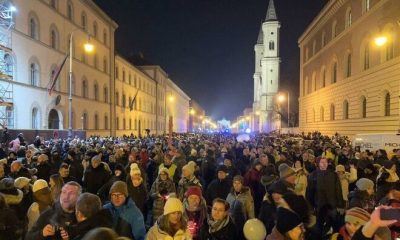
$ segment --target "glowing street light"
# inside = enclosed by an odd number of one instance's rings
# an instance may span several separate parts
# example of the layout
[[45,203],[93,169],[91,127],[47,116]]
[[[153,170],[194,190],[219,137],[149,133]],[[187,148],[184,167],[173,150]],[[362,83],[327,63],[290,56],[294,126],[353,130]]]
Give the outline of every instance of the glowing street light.
[[375,39],[375,44],[378,46],[382,46],[386,44],[388,40],[389,39],[385,36],[380,36],[376,38]]
[[192,115],[195,115],[196,111],[192,108],[190,111],[191,116]]

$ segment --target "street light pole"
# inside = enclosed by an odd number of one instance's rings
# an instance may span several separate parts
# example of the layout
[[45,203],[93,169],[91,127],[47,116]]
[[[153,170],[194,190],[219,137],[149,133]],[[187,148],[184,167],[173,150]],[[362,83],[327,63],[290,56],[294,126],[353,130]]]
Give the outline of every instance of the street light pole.
[[289,129],[290,127],[290,96],[289,91],[285,91],[287,92],[287,97],[288,95],[287,100],[288,107],[287,109],[288,113],[287,111],[287,125]]
[[68,121],[69,121],[68,126],[68,138],[72,138],[72,57],[73,59],[72,52],[72,46],[73,32],[71,32],[69,46],[69,96],[68,100],[69,104],[68,109],[69,118]]

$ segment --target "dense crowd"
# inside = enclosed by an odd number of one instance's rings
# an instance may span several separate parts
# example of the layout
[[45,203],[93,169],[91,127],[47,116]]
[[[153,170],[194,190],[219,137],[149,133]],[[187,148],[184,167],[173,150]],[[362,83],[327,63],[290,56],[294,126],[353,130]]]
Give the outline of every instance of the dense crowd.
[[208,135],[190,134],[175,135],[168,142],[168,136],[139,138],[135,137],[91,137],[87,139],[37,139],[26,140],[22,134],[12,141],[4,143],[0,149],[0,239],[23,239],[30,240],[53,239],[133,239],[228,240],[233,239],[244,240],[357,239],[397,239],[400,235],[400,223],[395,220],[381,220],[381,209],[400,208],[400,149],[388,153],[383,149],[372,152],[353,148],[348,138],[337,134],[331,138],[316,132],[300,135],[261,134],[251,136],[249,141],[241,141],[238,136],[219,134]]

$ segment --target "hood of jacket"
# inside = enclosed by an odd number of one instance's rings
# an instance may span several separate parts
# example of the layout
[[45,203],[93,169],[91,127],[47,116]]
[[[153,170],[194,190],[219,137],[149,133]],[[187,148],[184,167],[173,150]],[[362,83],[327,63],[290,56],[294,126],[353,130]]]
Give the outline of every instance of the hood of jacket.
[[14,188],[15,189],[3,190],[1,192],[3,195],[7,204],[10,205],[16,205],[20,204],[24,196],[22,191],[18,189]]

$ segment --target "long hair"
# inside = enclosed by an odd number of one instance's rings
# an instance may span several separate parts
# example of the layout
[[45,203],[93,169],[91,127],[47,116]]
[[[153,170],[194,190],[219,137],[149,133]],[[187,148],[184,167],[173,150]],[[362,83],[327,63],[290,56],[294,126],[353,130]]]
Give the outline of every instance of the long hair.
[[50,188],[51,190],[51,195],[53,199],[54,202],[57,202],[59,199],[61,192],[62,188],[64,184],[63,178],[58,174],[54,174],[50,176],[50,178],[55,184],[54,186]]
[[171,236],[174,236],[176,232],[180,229],[184,231],[185,232],[187,228],[187,220],[182,212],[181,216],[179,229],[173,229],[173,227],[169,221],[169,214],[160,216],[160,217],[158,220],[158,224],[160,229],[166,232]]

